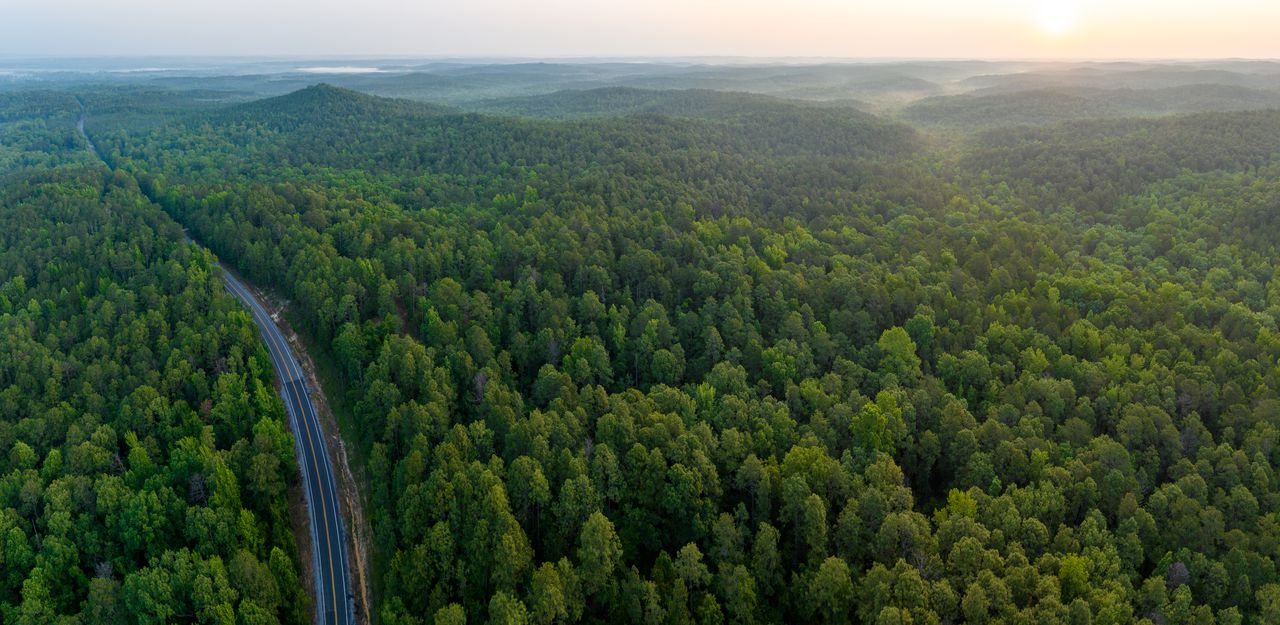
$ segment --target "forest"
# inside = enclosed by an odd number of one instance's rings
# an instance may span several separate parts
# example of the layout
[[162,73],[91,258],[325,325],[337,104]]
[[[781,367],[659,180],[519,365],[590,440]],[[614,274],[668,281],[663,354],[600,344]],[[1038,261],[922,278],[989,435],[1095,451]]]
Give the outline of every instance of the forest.
[[332,394],[347,414],[372,532],[374,619],[385,625],[628,623],[711,625],[806,622],[839,624],[1256,625],[1280,622],[1280,223],[1280,113],[1221,111],[1124,119],[1123,93],[1101,113],[1064,114],[937,135],[911,116],[947,113],[929,100],[900,117],[752,94],[608,90],[488,101],[483,113],[318,85],[274,98],[213,103],[203,97],[106,86],[78,91],[105,166],[89,155],[73,127],[80,105],[68,90],[0,94],[0,537],[0,621],[19,623],[303,623],[310,615],[285,497],[298,478],[270,363],[249,318],[218,285],[219,261],[287,300],[313,356],[339,374]]
[[[48,94],[29,102],[4,101],[2,119],[22,120],[0,126],[4,170],[0,182],[0,477],[0,621],[7,623],[302,623],[310,603],[298,582],[297,557],[284,494],[295,475],[292,438],[283,425],[284,407],[272,390],[273,374],[252,322],[221,286],[213,256],[182,243],[181,227],[143,196],[132,177],[111,174],[87,154],[74,129],[76,100]],[[62,114],[33,119],[28,112],[57,105]]]

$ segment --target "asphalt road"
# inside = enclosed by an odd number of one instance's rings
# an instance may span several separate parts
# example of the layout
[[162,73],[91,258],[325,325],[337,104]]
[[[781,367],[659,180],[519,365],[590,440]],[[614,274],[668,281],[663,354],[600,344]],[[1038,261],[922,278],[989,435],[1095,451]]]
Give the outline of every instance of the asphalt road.
[[320,625],[347,625],[355,623],[343,522],[340,512],[333,470],[316,411],[311,401],[302,370],[289,344],[261,302],[237,279],[224,270],[222,275],[229,291],[247,306],[261,331],[280,381],[280,390],[294,433],[298,462],[305,487],[304,491],[310,520],[317,620]]
[[84,128],[87,112],[83,101],[77,98],[80,108],[80,114],[77,123],[77,130],[85,140],[89,151],[101,160],[101,156],[97,149],[95,144],[88,138]]
[[[304,494],[308,510],[313,559],[314,597],[316,604],[316,622],[320,625],[352,625],[356,622],[351,590],[349,564],[346,554],[345,532],[339,506],[333,469],[315,408],[311,401],[302,370],[289,344],[263,305],[243,283],[224,270],[222,276],[229,291],[246,305],[260,329],[280,381],[280,391],[295,438],[296,455],[305,487]],[[87,111],[83,101],[77,98],[81,108],[76,128],[84,138],[90,151],[101,159],[101,155],[84,130]],[[184,228],[184,240],[191,242]]]

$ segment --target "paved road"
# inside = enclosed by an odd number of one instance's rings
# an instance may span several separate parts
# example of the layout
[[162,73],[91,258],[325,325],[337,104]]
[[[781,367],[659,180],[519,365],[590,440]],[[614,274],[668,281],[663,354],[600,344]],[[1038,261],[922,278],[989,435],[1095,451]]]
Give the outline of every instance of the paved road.
[[317,621],[322,625],[347,625],[355,623],[344,530],[340,512],[333,470],[316,411],[311,401],[302,370],[287,341],[263,305],[239,280],[224,270],[222,274],[228,290],[247,306],[261,331],[281,383],[280,391],[294,432],[298,460],[304,483],[311,528]]
[[[296,455],[303,480],[311,533],[316,621],[319,625],[352,625],[356,622],[352,599],[349,564],[346,553],[345,532],[339,506],[333,470],[316,411],[311,401],[302,370],[289,344],[263,305],[243,283],[224,269],[222,276],[229,291],[246,305],[260,329],[280,381],[280,390],[295,437]],[[101,159],[96,147],[84,132],[84,125],[87,112],[82,99],[77,128],[88,144],[88,149]],[[192,242],[184,229],[185,242]]]
[[84,102],[80,98],[76,98],[80,108],[80,114],[77,123],[77,129],[86,142],[89,151],[100,160],[104,160],[98,151],[96,146],[88,137],[85,131],[85,123],[87,112]]

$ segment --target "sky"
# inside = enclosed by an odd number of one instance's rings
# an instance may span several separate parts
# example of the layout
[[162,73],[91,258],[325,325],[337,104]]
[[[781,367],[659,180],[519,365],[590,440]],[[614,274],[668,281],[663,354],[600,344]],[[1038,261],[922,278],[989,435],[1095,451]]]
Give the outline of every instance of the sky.
[[721,56],[766,57],[1099,59],[1178,58],[1280,58],[1280,0],[510,0],[0,0],[0,55],[24,57],[95,56],[205,56],[604,57]]

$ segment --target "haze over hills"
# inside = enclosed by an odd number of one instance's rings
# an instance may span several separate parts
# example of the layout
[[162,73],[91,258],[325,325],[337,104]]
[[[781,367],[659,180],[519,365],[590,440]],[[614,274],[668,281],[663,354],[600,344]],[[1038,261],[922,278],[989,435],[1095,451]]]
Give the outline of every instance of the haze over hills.
[[125,87],[187,91],[193,99],[242,100],[285,93],[322,82],[384,96],[406,98],[490,112],[548,117],[564,115],[583,116],[669,110],[641,96],[646,92],[704,90],[749,93],[851,106],[938,127],[976,127],[1069,120],[1271,108],[1280,104],[1280,63],[1260,61],[1136,62],[1059,63],[992,61],[935,61],[794,63],[745,59],[721,63],[664,61],[659,63],[571,61],[489,63],[466,61],[348,59],[332,60],[203,60],[161,58],[71,61],[41,60],[0,62],[0,89],[59,88],[87,81]]
[[790,100],[756,94],[705,89],[667,90],[626,87],[604,87],[595,89],[559,91],[544,95],[491,99],[464,104],[468,109],[491,114],[553,119],[563,119],[624,116],[645,113],[661,114],[676,117],[711,118],[730,118],[751,110],[774,109],[783,111],[797,107],[845,107],[853,109],[864,108],[865,104],[847,100],[835,102],[824,101]]
[[646,623],[657,625],[1272,625],[1280,619],[1280,63],[1265,61],[1094,62],[790,59],[11,59],[0,59],[0,623],[142,625],[195,622],[253,625],[544,625]]
[[1280,89],[1268,90],[1218,84],[1192,84],[1144,89],[1131,88],[1063,87],[1033,88],[1023,90],[984,89],[963,95],[926,98],[905,106],[900,112],[903,119],[925,125],[968,129],[999,126],[1041,124],[1066,120],[1157,116],[1214,111],[1258,110],[1280,108]]

